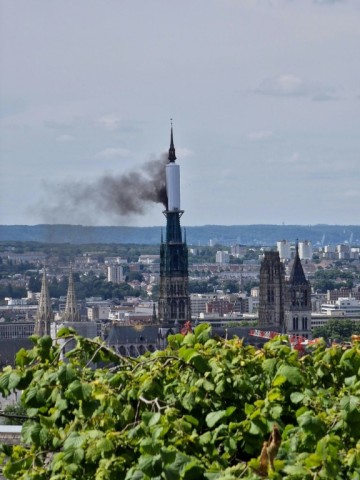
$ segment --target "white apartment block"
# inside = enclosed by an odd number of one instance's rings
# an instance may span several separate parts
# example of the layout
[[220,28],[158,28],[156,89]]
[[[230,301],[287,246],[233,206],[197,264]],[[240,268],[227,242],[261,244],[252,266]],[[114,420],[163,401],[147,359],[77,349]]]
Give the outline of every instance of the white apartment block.
[[216,254],[216,263],[222,264],[226,264],[229,263],[230,259],[230,256],[228,251],[217,251]]
[[287,240],[282,240],[277,242],[277,250],[279,253],[279,255],[281,260],[289,260],[291,257],[291,246],[289,241]]
[[301,260],[308,260],[312,259],[313,253],[312,245],[310,241],[307,240],[303,240],[305,241],[299,242],[299,256]]
[[124,278],[123,267],[122,265],[108,265],[107,268],[107,276],[108,282],[111,282],[117,284],[124,282],[125,276]]
[[339,297],[336,301],[332,303],[322,304],[321,309],[321,313],[327,315],[331,317],[352,317],[360,315],[360,301],[354,298],[350,297]]

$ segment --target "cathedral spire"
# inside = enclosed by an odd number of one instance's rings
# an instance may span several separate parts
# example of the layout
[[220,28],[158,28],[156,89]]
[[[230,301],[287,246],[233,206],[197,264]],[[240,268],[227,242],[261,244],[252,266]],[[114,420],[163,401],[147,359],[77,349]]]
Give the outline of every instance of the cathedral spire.
[[153,324],[156,324],[157,322],[156,307],[155,302],[153,302],[153,306],[152,321]]
[[34,333],[39,336],[50,335],[50,324],[52,320],[53,316],[48,286],[46,273],[46,269],[44,267],[43,274],[42,283],[39,302],[39,306],[37,312],[35,320],[35,328]]
[[309,282],[306,279],[299,255],[298,240],[296,240],[295,248],[296,247],[295,253],[295,257],[289,279],[289,284],[294,285],[305,285]]
[[70,265],[69,279],[67,297],[65,311],[64,310],[63,320],[69,322],[77,322],[81,321],[80,311],[78,311],[76,298],[75,289],[73,278],[72,265]]
[[170,145],[168,159],[170,163],[174,163],[176,159],[175,150],[173,139],[173,130],[172,119],[170,119],[171,121],[171,132]]

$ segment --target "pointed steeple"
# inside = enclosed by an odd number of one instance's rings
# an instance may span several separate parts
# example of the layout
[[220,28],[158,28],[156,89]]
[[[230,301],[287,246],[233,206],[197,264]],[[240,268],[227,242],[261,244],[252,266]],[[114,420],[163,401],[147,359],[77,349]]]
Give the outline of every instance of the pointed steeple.
[[304,285],[308,283],[308,282],[305,276],[304,272],[299,255],[298,240],[296,240],[296,250],[294,262],[292,268],[289,279],[289,284],[292,285]]
[[170,163],[174,163],[176,159],[175,150],[173,139],[173,133],[172,118],[171,121],[171,132],[170,145],[168,159]]
[[77,322],[81,321],[80,311],[78,311],[74,283],[73,278],[72,267],[70,264],[70,268],[69,279],[67,297],[65,309],[63,316],[63,320],[69,322]]
[[152,322],[154,324],[158,323],[157,322],[156,308],[155,301],[153,304]]
[[46,269],[44,267],[43,274],[42,283],[39,302],[39,306],[37,312],[35,320],[35,326],[34,333],[39,336],[50,335],[50,324],[53,318],[53,314],[51,306],[51,301],[48,286],[46,273]]

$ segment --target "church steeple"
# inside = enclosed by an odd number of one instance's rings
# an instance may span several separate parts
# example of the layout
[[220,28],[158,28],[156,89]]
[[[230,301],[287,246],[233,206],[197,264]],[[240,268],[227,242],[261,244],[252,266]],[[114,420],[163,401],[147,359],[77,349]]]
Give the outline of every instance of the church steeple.
[[294,262],[292,268],[289,279],[289,284],[292,285],[305,285],[309,282],[306,279],[299,255],[298,240],[296,240],[296,250]]
[[191,319],[191,313],[188,283],[188,253],[186,242],[182,242],[182,233],[180,223],[180,218],[184,212],[181,208],[180,203],[180,166],[175,163],[176,158],[173,137],[173,127],[171,122],[171,131],[169,155],[169,163],[165,165],[166,183],[166,189],[168,200],[167,210],[163,212],[166,218],[166,230],[165,239],[161,235],[160,256],[160,283],[158,317],[160,323],[173,326],[182,324]]
[[170,163],[174,163],[176,159],[174,143],[173,138],[173,133],[172,118],[171,121],[171,132],[170,145],[168,159]]
[[43,274],[42,283],[39,302],[39,306],[37,312],[35,320],[35,326],[34,333],[39,336],[50,335],[50,324],[53,318],[53,314],[51,306],[51,303],[48,286],[46,273],[46,269],[44,267]]
[[66,305],[65,310],[63,316],[63,320],[69,322],[77,322],[81,321],[80,311],[78,311],[74,283],[73,279],[72,266],[70,266],[69,280],[67,296]]

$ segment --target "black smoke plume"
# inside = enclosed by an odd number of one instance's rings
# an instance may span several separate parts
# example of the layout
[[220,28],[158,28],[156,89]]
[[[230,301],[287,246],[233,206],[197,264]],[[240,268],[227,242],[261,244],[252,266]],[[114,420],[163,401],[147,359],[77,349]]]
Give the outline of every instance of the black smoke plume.
[[106,174],[92,182],[80,181],[71,181],[55,185],[43,184],[46,191],[46,204],[42,202],[40,208],[43,219],[50,223],[71,223],[76,222],[94,224],[93,211],[118,217],[130,217],[134,215],[143,215],[150,203],[161,203],[167,209],[168,200],[166,190],[165,165],[167,161],[165,153],[160,159],[148,161],[136,170],[131,170],[123,174],[117,175]]

